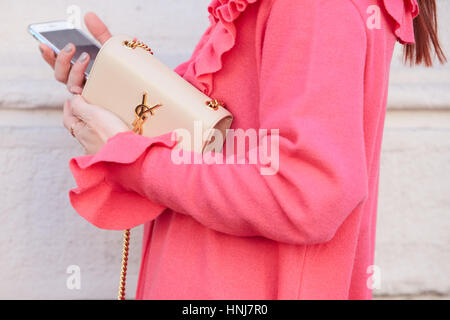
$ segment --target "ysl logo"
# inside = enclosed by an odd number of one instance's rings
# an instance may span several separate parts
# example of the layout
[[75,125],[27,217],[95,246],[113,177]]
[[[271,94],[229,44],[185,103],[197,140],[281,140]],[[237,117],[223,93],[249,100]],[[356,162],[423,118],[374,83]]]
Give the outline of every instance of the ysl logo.
[[143,131],[143,125],[145,121],[149,118],[149,114],[150,116],[154,115],[154,109],[159,107],[163,105],[161,104],[157,104],[151,107],[150,108],[147,104],[147,93],[143,93],[142,103],[137,106],[136,105],[135,112],[136,118],[132,124],[133,128],[133,131],[138,134],[141,135]]

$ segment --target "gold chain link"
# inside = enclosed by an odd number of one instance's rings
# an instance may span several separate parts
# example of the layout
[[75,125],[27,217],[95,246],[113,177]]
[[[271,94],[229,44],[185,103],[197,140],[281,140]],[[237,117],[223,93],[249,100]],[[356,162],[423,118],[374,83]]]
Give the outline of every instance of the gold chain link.
[[218,110],[220,106],[221,107],[224,107],[224,103],[216,99],[211,99],[213,100],[206,101],[206,105],[213,110]]
[[118,300],[125,300],[126,278],[127,272],[127,268],[129,251],[130,229],[126,229],[123,233],[123,244],[122,263],[121,274],[119,288],[118,296]]
[[153,53],[151,49],[144,43],[140,41],[138,41],[135,37],[133,40],[129,41],[127,40],[123,41],[123,45],[131,49],[141,48],[153,55]]

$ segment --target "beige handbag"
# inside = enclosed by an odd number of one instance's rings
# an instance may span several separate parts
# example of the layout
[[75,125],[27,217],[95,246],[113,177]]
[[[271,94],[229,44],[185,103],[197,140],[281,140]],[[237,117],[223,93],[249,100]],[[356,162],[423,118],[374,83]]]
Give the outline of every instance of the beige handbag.
[[[107,41],[98,53],[83,91],[82,95],[88,103],[104,107],[117,115],[135,132],[145,136],[152,137],[178,130],[183,129],[190,133],[191,141],[180,141],[180,147],[186,150],[204,153],[212,148],[216,151],[220,151],[222,145],[218,146],[212,142],[219,131],[225,140],[225,131],[231,126],[232,116],[219,101],[212,99],[201,92],[157,59],[145,44],[129,37],[123,36],[114,36]],[[122,271],[119,289],[118,300],[125,300],[125,289],[130,229],[124,231],[124,243],[122,263]],[[203,141],[200,143],[193,140],[199,136],[199,130]]]
[[[184,129],[188,130],[192,139],[181,143],[181,147],[190,151],[206,152],[216,129],[225,137],[225,131],[230,127],[232,120],[232,115],[217,101],[205,95],[152,55],[151,50],[143,43],[125,36],[114,36],[105,43],[98,54],[91,70],[82,94],[88,103],[104,107],[113,112],[132,128],[137,123],[139,128],[136,133],[151,137],[171,132],[177,129]],[[195,143],[194,139],[196,127],[201,127],[203,143]],[[221,151],[218,147],[214,146],[216,151]],[[151,120],[146,120],[151,116]]]

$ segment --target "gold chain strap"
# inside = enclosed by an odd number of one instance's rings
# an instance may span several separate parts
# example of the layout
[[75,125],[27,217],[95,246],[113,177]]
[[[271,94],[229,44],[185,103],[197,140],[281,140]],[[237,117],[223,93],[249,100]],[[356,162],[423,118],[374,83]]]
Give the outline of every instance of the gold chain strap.
[[[118,294],[118,300],[125,300],[126,279],[127,271],[128,260],[130,239],[130,229],[126,229],[123,233],[122,265],[121,272]],[[142,134],[144,122],[149,118],[148,113],[153,116],[153,109],[162,105],[163,104],[158,104],[152,107],[147,106],[147,93],[144,93],[143,96],[142,103],[135,108],[136,118],[132,125],[134,132],[140,135]],[[153,54],[152,50],[148,46],[134,38],[132,41],[124,41],[122,44],[131,49],[141,48],[145,50],[151,54]]]
[[[142,103],[135,107],[135,111],[136,119],[132,124],[134,132],[142,136],[144,122],[153,114],[153,109],[162,106],[162,104],[157,104],[151,107],[147,106],[147,93],[143,93]],[[118,300],[125,300],[126,277],[127,271],[128,257],[129,251],[130,229],[126,229],[123,234],[123,243],[122,264],[118,295]]]
[[[142,103],[135,107],[135,112],[136,118],[132,124],[134,132],[140,135],[143,133],[143,124],[148,118],[154,114],[152,110],[159,107],[163,104],[157,104],[151,107],[147,106],[147,93],[143,93]],[[125,296],[126,280],[128,260],[130,235],[130,228],[123,231],[123,240],[122,263],[121,274],[118,295],[118,300],[125,300]],[[134,38],[132,41],[124,41],[123,45],[131,49],[141,48],[153,55],[152,50],[148,46]],[[217,110],[223,103],[213,98],[212,100],[206,101],[206,105],[213,110]]]
[[119,288],[118,296],[118,300],[125,300],[126,277],[127,271],[128,257],[129,251],[130,229],[126,229],[123,233],[123,244],[122,263],[121,274]]
[[206,106],[207,106],[213,110],[218,110],[220,106],[221,107],[224,107],[224,103],[216,99],[211,99],[213,100],[206,101]]
[[135,38],[134,39],[130,41],[126,40],[122,44],[131,49],[141,48],[153,55],[153,53],[151,49],[145,44],[144,43],[139,41]]

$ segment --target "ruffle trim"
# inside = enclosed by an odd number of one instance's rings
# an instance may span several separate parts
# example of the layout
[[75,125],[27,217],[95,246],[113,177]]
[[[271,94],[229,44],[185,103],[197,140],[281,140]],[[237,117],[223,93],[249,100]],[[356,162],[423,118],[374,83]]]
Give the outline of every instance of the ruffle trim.
[[[234,47],[236,39],[236,30],[234,22],[249,6],[259,0],[213,0],[208,7],[209,17],[211,24],[201,41],[196,48],[194,52],[193,58],[183,65],[178,71],[183,74],[184,78],[200,90],[207,95],[211,95],[213,88],[213,74],[222,69],[222,55]],[[393,20],[394,26],[394,32],[399,42],[403,44],[415,42],[414,35],[413,20],[419,13],[419,7],[416,0],[383,0],[384,6],[386,10]]]
[[145,197],[117,182],[115,169],[117,165],[129,165],[135,163],[151,146],[161,146],[171,148],[175,146],[176,141],[172,140],[170,133],[153,138],[142,137],[131,131],[119,133],[110,139],[97,154],[77,157],[70,160],[69,165],[78,187],[69,192],[70,201],[74,209],[84,218],[96,226],[103,229],[120,230],[131,228],[152,220],[162,213],[166,208],[151,201]]
[[413,24],[413,20],[419,13],[419,8],[418,4],[416,0],[383,0],[384,6],[386,10],[389,14],[393,20],[394,24],[394,33],[397,37],[398,41],[403,44],[411,43],[415,43],[414,31]]
[[251,4],[259,0],[213,0],[208,7],[209,17],[211,24],[203,39],[195,51],[198,52],[185,71],[185,79],[191,83],[204,93],[209,96],[213,89],[213,80],[212,75],[216,72],[222,69],[222,55],[234,47],[236,38],[236,30],[234,22],[247,8]]

